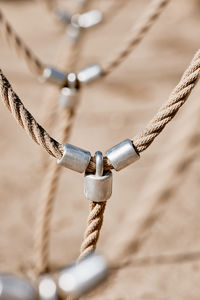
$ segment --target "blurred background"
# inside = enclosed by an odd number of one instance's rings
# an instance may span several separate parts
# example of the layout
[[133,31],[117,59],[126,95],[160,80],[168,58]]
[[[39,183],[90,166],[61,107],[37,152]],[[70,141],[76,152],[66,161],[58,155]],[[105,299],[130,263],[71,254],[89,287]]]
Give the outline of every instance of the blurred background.
[[[199,299],[200,291],[199,279],[200,269],[200,208],[199,195],[200,173],[200,143],[199,134],[200,116],[199,87],[197,86],[180,112],[155,141],[142,155],[138,162],[119,173],[113,172],[114,180],[113,194],[107,205],[101,234],[97,249],[108,259],[112,266],[111,274],[108,281],[83,299],[120,300],[124,299],[145,300],[189,300]],[[132,138],[143,129],[172,91],[200,45],[200,0],[177,0],[171,1],[145,38],[129,57],[105,79],[100,80],[84,88],[70,142],[93,153],[98,150],[104,151],[126,138]],[[26,273],[34,263],[33,243],[34,237],[34,227],[42,195],[43,183],[45,176],[42,166],[42,159],[47,156],[26,134],[17,124],[5,107],[0,105],[0,270],[4,272]],[[83,195],[83,175],[64,169],[61,178],[51,225],[51,236],[50,253],[52,268],[64,266],[75,260],[78,255],[88,216],[88,202]],[[54,64],[60,52],[65,33],[63,29],[41,1],[15,0],[0,0],[0,8],[15,29],[31,48],[44,62]],[[148,0],[126,0],[120,10],[105,23],[87,33],[77,67],[79,69],[91,63],[101,63],[114,54],[123,43],[130,30],[148,5]],[[44,127],[43,117],[48,111],[48,100],[45,96],[47,87],[39,82],[29,71],[26,66],[9,47],[0,29],[0,67],[25,105]],[[92,2],[92,7],[101,9],[105,12],[111,0],[102,0]],[[56,139],[59,135],[59,115],[53,127],[48,130]],[[62,5],[73,11],[75,1],[63,1]]]

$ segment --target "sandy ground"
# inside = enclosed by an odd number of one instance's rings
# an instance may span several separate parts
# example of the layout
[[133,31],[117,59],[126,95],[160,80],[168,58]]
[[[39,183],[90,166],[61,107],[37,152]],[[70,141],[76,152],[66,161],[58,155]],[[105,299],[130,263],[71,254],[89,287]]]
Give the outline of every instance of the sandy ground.
[[[196,300],[200,298],[199,276],[200,272],[200,221],[199,185],[200,181],[199,166],[200,166],[199,141],[200,108],[199,99],[200,88],[197,87],[177,116],[151,146],[148,150],[142,153],[140,161],[119,173],[114,173],[114,184],[113,195],[108,204],[100,239],[98,245],[98,251],[106,256],[112,265],[112,271],[108,281],[83,299],[126,300]],[[95,83],[85,88],[70,142],[81,147],[88,149],[93,153],[97,150],[104,151],[115,144],[138,133],[152,117],[161,104],[165,101],[199,47],[200,25],[200,1],[177,0],[171,2],[149,34],[129,58],[106,79]],[[34,264],[33,241],[37,208],[41,200],[43,179],[45,175],[41,170],[41,149],[31,141],[2,104],[0,110],[0,266],[1,271],[20,273]],[[56,267],[65,265],[75,260],[78,255],[88,213],[88,203],[83,194],[83,176],[63,169],[52,222],[51,245],[51,265]],[[55,61],[56,55],[63,34],[50,14],[40,4],[33,1],[6,1],[0,3],[2,9],[15,28],[38,55],[47,63]],[[129,1],[114,19],[88,34],[78,67],[84,67],[87,63],[101,62],[110,56],[122,43],[131,26],[138,18],[149,1]],[[43,124],[42,113],[44,88],[10,49],[9,49],[1,33],[0,46],[0,65],[17,93],[39,122]],[[55,124],[54,136],[58,135]],[[193,143],[188,144],[192,135]]]

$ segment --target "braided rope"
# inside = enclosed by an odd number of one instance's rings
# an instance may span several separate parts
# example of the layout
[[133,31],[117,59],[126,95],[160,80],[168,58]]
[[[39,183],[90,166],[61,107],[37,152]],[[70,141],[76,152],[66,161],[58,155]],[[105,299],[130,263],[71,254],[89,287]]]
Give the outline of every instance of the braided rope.
[[[174,117],[183,104],[184,104],[195,86],[199,77],[200,71],[200,50],[198,50],[189,66],[183,75],[179,83],[172,92],[166,104],[161,107],[153,119],[149,123],[140,135],[133,138],[133,142],[136,148],[139,153],[147,149],[153,141],[161,132],[164,128]],[[16,94],[13,91],[8,81],[0,70],[0,88],[1,98],[3,102],[19,123],[36,143],[40,144],[50,155],[60,159],[63,152],[63,145],[62,145],[50,137],[48,133],[40,126],[29,112],[25,108],[23,104]],[[95,172],[95,159],[93,156],[86,171],[89,172]],[[104,170],[109,170],[113,168],[105,156],[104,161]]]
[[[49,263],[49,249],[50,231],[50,227],[51,219],[53,211],[60,175],[62,169],[55,161],[51,161],[46,174],[44,188],[41,199],[39,203],[39,211],[37,217],[36,227],[35,244],[35,270],[37,274],[41,274],[48,271]],[[60,112],[61,124],[62,139],[65,143],[69,138],[73,124],[74,118],[74,112],[70,110],[65,110],[65,109]]]
[[200,70],[200,49],[195,55],[191,63],[183,75],[179,83],[172,92],[168,100],[159,110],[153,119],[149,123],[141,134],[137,136],[133,139],[133,142],[138,151],[141,152],[148,148],[153,141],[161,132],[165,128],[166,124],[170,122],[174,117],[183,104],[185,103],[190,94],[197,82],[199,78]]
[[[155,138],[164,128],[168,122],[170,122],[187,99],[198,80],[200,71],[200,49],[194,57],[191,63],[183,75],[179,83],[172,92],[166,104],[161,107],[158,112],[148,125],[141,135],[134,138],[133,142],[139,152],[141,152],[148,148]],[[0,89],[2,100],[4,103],[20,124],[32,138],[36,142],[43,146],[48,153],[56,157],[60,158],[63,151],[63,146],[51,138],[46,132],[35,120],[29,112],[24,107],[22,103],[15,93],[12,90],[7,80],[0,71]],[[93,231],[87,229],[81,248],[81,257],[87,253],[92,250],[90,243],[84,241],[93,241],[93,246],[95,249],[99,234],[93,234],[97,228],[100,232],[101,225],[100,227],[97,221],[97,227],[93,226]],[[102,220],[105,207],[103,204],[99,204],[95,203],[91,208],[89,219],[93,220],[96,225],[95,219],[98,216],[92,212],[99,206],[98,215]],[[94,171],[95,169],[95,161],[93,157],[87,170]],[[105,165],[106,169],[109,165]],[[91,226],[89,222],[87,226]],[[111,168],[110,164],[108,168]]]
[[[120,230],[118,233],[122,238],[120,242],[123,247],[119,247],[112,258],[113,261],[119,261],[125,254],[127,266],[131,263],[131,258],[136,255],[149,237],[149,233],[154,225],[164,213],[166,207],[169,203],[173,199],[179,188],[183,183],[192,165],[199,154],[200,136],[199,129],[200,119],[198,107],[193,108],[192,121],[188,124],[186,130],[181,131],[184,139],[179,147],[175,152],[170,160],[170,165],[166,165],[168,172],[163,171],[162,173],[166,173],[166,176],[160,178],[159,186],[159,190],[152,191],[150,181],[149,183],[150,193],[148,189],[140,196],[146,204],[145,209],[141,212],[136,225],[131,213],[128,213],[126,217],[126,223]],[[131,238],[127,236],[122,237],[122,234],[124,229],[127,225],[132,228]],[[119,242],[117,238],[117,245]],[[146,202],[148,199],[148,205]],[[111,246],[113,247],[113,242]]]
[[12,89],[9,82],[3,74],[0,69],[0,91],[1,99],[4,104],[8,109],[17,121],[18,123],[35,142],[40,145],[51,155],[59,159],[62,157],[63,151],[63,145],[60,144],[52,138],[49,135],[37,122],[27,109],[24,106],[20,99]]
[[43,63],[38,59],[32,51],[24,42],[15,31],[12,27],[11,25],[6,19],[1,10],[0,13],[0,22],[1,28],[10,46],[14,48],[18,56],[22,57],[25,62],[30,70],[37,75],[42,75],[44,67],[45,67]]
[[105,210],[106,204],[106,202],[95,203],[95,202],[90,201],[90,213],[88,218],[87,227],[85,232],[83,241],[81,245],[79,260],[80,260],[91,253],[91,252],[95,251],[97,242],[99,238],[100,231],[103,223],[103,215]]
[[[139,137],[134,139],[134,144],[140,152],[145,150],[151,143],[158,134],[163,130],[166,125],[175,115],[181,106],[183,105],[197,81],[200,71],[200,51],[198,51],[189,67],[183,75],[181,80],[177,87],[173,91],[166,105],[163,105],[157,114],[149,124],[143,134]],[[81,247],[81,253],[79,259],[80,259],[95,250],[103,220],[103,216],[105,208],[105,203],[97,203],[90,206],[90,214],[88,220],[88,224]]]
[[168,4],[169,0],[153,0],[148,7],[144,14],[139,21],[137,25],[137,27],[134,27],[131,33],[126,42],[123,46],[122,49],[109,59],[109,60],[102,64],[102,75],[105,76],[109,74],[124,61],[133,50],[142,40],[147,33],[151,28],[162,12],[167,4]]
[[[41,200],[42,204],[39,208],[39,212],[36,225],[35,249],[36,257],[36,273],[41,274],[48,270],[49,264],[49,258],[50,228],[51,218],[55,201],[61,170],[60,166],[53,161],[51,164],[45,179],[45,188],[44,195]],[[74,122],[75,118],[75,110],[67,109],[63,108],[59,110],[60,124],[58,131],[61,134],[60,138],[65,144],[69,139]],[[80,53],[83,40],[83,36],[77,43],[70,43],[68,48],[67,54],[62,63],[64,69],[70,70],[75,67]],[[80,97],[80,94],[76,96]]]

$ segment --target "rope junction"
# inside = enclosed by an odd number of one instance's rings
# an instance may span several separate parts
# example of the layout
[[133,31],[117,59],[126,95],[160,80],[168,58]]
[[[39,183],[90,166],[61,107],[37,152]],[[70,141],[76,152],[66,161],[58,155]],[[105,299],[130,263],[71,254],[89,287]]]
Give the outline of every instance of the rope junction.
[[[132,29],[127,39],[127,42],[124,43],[123,48],[116,53],[116,55],[111,55],[110,59],[105,62],[100,63],[102,70],[102,75],[103,77],[109,74],[127,58],[141,41],[148,32],[152,26],[156,21],[164,9],[167,4],[168,4],[169,0],[152,0],[150,4],[147,8],[144,14],[141,18],[137,24],[137,26]],[[26,63],[28,67],[32,72],[38,76],[42,75],[45,68],[46,64],[43,62],[33,54],[32,50],[28,47],[20,36],[16,33],[14,29],[11,25],[6,19],[1,10],[0,13],[0,24],[3,32],[11,48],[12,48],[16,51],[17,55],[21,57]],[[121,2],[117,4],[115,2],[111,6],[113,16],[115,11],[121,7]],[[54,7],[54,1],[46,1],[50,7]]]
[[[11,86],[4,74],[0,70],[0,90],[1,100],[11,113],[19,124],[31,138],[52,156],[57,159],[61,159],[64,151],[64,144],[68,140],[74,122],[75,110],[62,110],[61,117],[62,136],[60,137],[61,143],[52,138],[44,128],[36,121],[32,115],[26,108]],[[165,127],[175,116],[179,110],[186,101],[198,81],[200,72],[200,50],[198,50],[190,64],[184,73],[180,81],[170,95],[166,103],[160,107],[158,111],[142,132],[132,139],[133,144],[137,152],[141,153],[149,147],[154,140],[162,131]],[[36,250],[37,273],[41,274],[48,271],[48,250],[50,221],[61,169],[55,162],[51,163],[49,170],[45,196],[40,209]],[[131,34],[127,42],[120,51],[105,63],[102,64],[102,76],[108,75],[118,66],[122,63],[140,42],[155,22],[169,1],[170,0],[153,0],[144,15]],[[80,260],[92,252],[95,251],[103,221],[103,216],[107,202],[103,202],[97,203],[90,200],[90,210],[87,227],[81,247],[79,259]],[[1,12],[0,13],[0,24],[10,44],[16,51],[26,62],[30,70],[36,74],[41,76],[45,66],[32,52],[15,32]],[[70,62],[67,66],[67,70],[75,68],[77,62],[81,47],[74,44],[71,47]],[[87,168],[86,172],[91,173],[95,172],[96,168],[95,157],[91,157],[90,163]],[[104,170],[111,170],[113,167],[106,157],[104,157]],[[53,1],[45,1],[51,5]]]

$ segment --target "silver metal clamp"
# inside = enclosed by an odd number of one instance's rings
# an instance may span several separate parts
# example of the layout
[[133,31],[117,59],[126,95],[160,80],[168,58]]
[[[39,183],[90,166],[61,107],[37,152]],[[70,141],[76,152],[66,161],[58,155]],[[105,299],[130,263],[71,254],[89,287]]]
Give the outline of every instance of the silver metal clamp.
[[75,297],[79,297],[88,292],[101,282],[102,280],[106,278],[107,272],[107,264],[103,256],[93,253],[88,256],[82,260],[78,263],[72,265],[62,271],[58,277],[58,286],[61,292],[65,295],[71,295]]
[[43,74],[41,80],[41,82],[48,82],[60,85],[61,86],[63,86],[67,81],[67,74],[63,72],[58,70],[55,68],[50,66],[46,66],[44,70],[43,69]]
[[103,166],[103,157],[102,153],[99,151],[95,153],[96,161],[96,173],[94,174],[85,174],[85,177],[84,192],[87,199],[94,202],[104,202],[108,200],[111,196],[112,192],[112,172],[110,171],[105,171],[104,173]]
[[119,171],[131,164],[140,158],[139,154],[136,151],[132,142],[130,139],[127,139],[107,150],[106,155],[109,161],[112,165],[116,171]]
[[91,156],[90,152],[77,147],[70,144],[66,144],[65,147],[63,155],[61,159],[57,161],[58,163],[59,164],[67,168],[75,171],[80,173],[84,173],[86,170],[90,161],[91,157]]

